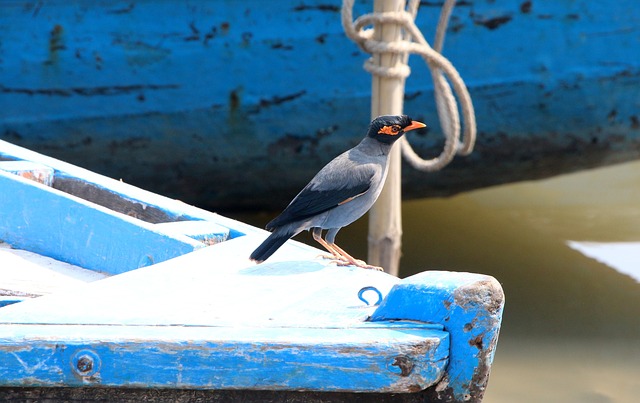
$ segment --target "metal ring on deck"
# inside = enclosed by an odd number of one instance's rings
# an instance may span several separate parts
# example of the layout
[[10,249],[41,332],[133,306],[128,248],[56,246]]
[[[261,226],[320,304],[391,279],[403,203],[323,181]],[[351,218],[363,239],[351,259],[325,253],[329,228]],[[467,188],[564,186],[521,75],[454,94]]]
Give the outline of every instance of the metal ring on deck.
[[[363,287],[358,293],[358,298],[366,304],[369,305],[377,306],[378,305],[382,302],[383,298],[382,293],[376,288],[372,286],[366,286],[368,287]],[[370,304],[363,296],[363,294],[367,291],[374,291],[378,296],[378,301],[374,304]]]

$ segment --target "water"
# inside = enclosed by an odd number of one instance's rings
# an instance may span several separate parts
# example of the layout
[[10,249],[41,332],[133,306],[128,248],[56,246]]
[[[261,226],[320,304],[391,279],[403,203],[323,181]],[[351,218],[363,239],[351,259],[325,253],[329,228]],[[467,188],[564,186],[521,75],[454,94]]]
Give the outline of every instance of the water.
[[[476,191],[449,198],[408,201],[403,204],[404,238],[400,277],[405,277],[420,271],[432,269],[479,272],[492,275],[500,281],[507,296],[502,330],[485,402],[635,402],[640,384],[640,283],[621,267],[617,270],[570,247],[568,241],[605,243],[624,243],[627,247],[620,250],[611,249],[609,255],[626,262],[633,269],[640,256],[640,241],[640,161],[533,182],[521,183]],[[366,257],[366,237],[367,223],[365,218],[342,230],[336,241],[356,257]],[[237,217],[262,227],[275,213],[263,214]],[[314,244],[310,237],[301,235],[298,239]]]

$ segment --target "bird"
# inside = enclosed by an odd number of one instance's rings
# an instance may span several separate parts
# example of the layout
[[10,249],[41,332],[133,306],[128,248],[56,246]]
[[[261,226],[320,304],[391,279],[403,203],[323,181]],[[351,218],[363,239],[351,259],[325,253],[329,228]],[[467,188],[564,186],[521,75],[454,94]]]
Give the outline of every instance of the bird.
[[[319,243],[332,255],[326,255],[341,267],[351,265],[367,269],[384,270],[379,267],[370,265],[363,261],[354,258],[334,243],[339,230],[355,221],[368,211],[381,193],[387,174],[390,151],[395,142],[407,132],[412,130],[427,127],[424,123],[413,120],[406,115],[385,115],[377,117],[371,121],[366,135],[360,143],[336,157],[321,169],[280,214],[266,225],[266,229],[272,231],[267,239],[252,252],[250,259],[259,264],[267,259],[289,239],[305,230],[310,230],[315,241]],[[322,237],[323,230],[327,230],[326,237]]]

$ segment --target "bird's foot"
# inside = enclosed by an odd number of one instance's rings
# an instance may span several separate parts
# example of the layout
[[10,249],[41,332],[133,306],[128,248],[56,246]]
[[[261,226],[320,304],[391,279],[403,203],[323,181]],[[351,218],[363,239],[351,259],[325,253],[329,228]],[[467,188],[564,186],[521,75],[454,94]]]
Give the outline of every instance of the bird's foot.
[[338,266],[354,266],[366,269],[379,271],[383,271],[385,270],[381,267],[367,264],[367,263],[359,259],[353,259],[351,260],[341,257],[332,259],[330,263],[334,263]]
[[381,271],[379,272],[384,272],[384,268],[380,267],[381,266],[370,265],[365,262],[361,260],[357,260],[358,262],[358,264],[354,264],[358,267],[370,270]]
[[362,260],[353,258],[353,257],[345,252],[341,249],[337,247],[337,245],[333,244],[333,247],[326,247],[332,253],[328,254],[321,254],[316,257],[330,260],[329,264],[330,263],[334,263],[339,266],[354,266],[366,269],[374,270],[379,271],[383,271],[385,270],[381,267],[368,264]]
[[338,256],[332,254],[322,253],[318,255],[317,254],[316,258],[325,259],[325,260],[329,260],[331,261],[330,263],[340,260],[341,258],[342,257]]

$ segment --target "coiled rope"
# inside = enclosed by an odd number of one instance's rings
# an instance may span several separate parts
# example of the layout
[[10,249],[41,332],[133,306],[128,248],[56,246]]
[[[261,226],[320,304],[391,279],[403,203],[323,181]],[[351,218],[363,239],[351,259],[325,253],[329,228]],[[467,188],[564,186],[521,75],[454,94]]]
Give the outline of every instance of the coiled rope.
[[[412,73],[407,63],[409,54],[414,53],[420,55],[428,65],[434,84],[434,91],[438,115],[445,138],[444,150],[438,157],[427,160],[422,159],[413,149],[405,136],[400,140],[402,153],[405,158],[414,168],[428,172],[439,170],[448,164],[456,154],[467,155],[473,151],[476,135],[476,124],[473,106],[466,85],[453,65],[441,54],[447,25],[456,0],[446,0],[440,13],[433,49],[428,43],[414,22],[420,2],[419,0],[410,0],[407,9],[396,12],[373,13],[362,15],[353,21],[353,8],[354,0],[343,0],[341,16],[343,27],[347,36],[352,40],[364,51],[371,54],[391,53],[400,54],[401,63],[389,68],[375,65],[372,58],[365,62],[364,68],[372,74],[405,79]],[[373,39],[373,28],[365,29],[365,27],[384,23],[397,24],[403,28],[403,39],[395,42],[382,42]],[[454,91],[459,100],[464,123],[464,131],[461,138],[461,127],[459,113]]]

